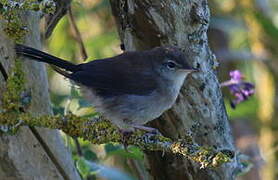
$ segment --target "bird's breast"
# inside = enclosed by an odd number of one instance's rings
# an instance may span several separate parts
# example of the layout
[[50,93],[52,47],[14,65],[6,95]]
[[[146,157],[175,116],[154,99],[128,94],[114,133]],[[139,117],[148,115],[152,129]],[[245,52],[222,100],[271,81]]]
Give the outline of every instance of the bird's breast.
[[83,93],[88,101],[94,106],[96,110],[104,115],[108,119],[115,124],[120,127],[125,127],[129,124],[134,124],[141,125],[146,123],[158,117],[165,111],[169,109],[174,103],[178,95],[180,87],[172,87],[162,90],[158,89],[147,95],[134,95],[130,94],[112,97],[106,98],[98,96],[93,90],[83,87]]

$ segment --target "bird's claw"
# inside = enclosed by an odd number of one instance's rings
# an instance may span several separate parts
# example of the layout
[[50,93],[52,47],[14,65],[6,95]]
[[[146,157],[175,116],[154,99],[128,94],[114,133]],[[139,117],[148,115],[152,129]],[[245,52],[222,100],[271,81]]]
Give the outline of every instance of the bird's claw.
[[119,129],[120,132],[122,136],[121,137],[121,141],[123,145],[125,150],[128,151],[127,149],[128,145],[128,139],[133,132],[133,130],[127,129]]
[[162,135],[159,131],[158,129],[150,127],[139,125],[132,125],[133,128],[136,129],[142,130],[155,135]]

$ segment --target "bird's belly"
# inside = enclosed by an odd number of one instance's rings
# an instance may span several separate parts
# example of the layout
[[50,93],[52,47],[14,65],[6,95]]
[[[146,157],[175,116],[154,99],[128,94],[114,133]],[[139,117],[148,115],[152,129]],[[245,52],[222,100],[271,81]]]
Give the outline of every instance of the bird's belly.
[[165,111],[171,107],[174,102],[173,100],[167,99],[165,97],[159,96],[155,94],[152,94],[148,96],[142,96],[130,95],[119,97],[116,101],[121,102],[111,108],[107,108],[108,114],[110,113],[111,121],[120,126],[123,126],[120,124],[126,125],[130,124],[141,125],[146,123],[158,117]]
[[176,97],[164,96],[156,92],[154,92],[147,96],[131,95],[125,95],[113,97],[105,98],[96,97],[92,91],[86,91],[90,93],[90,98],[89,99],[92,104],[96,109],[99,112],[103,114],[103,116],[121,128],[127,128],[130,124],[137,125],[141,125],[146,123],[158,117],[165,111],[171,107],[175,101]]

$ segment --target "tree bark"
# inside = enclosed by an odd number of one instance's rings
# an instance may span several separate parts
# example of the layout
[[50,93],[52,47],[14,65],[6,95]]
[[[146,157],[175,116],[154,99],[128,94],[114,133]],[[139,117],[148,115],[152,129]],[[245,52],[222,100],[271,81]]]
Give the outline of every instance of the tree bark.
[[[205,0],[155,0],[151,1],[147,0],[110,0],[112,11],[116,21],[121,41],[125,50],[138,50],[149,49],[156,46],[169,45],[175,45],[182,48],[188,60],[193,66],[201,69],[201,72],[194,74],[187,79],[174,107],[150,124],[154,127],[158,128],[163,135],[176,139],[183,137],[187,134],[190,133],[194,141],[202,145],[208,145],[220,149],[225,149],[234,150],[233,141],[223,100],[215,70],[218,66],[218,62],[210,50],[206,34],[209,22],[209,13],[208,2]],[[146,152],[146,156],[149,164],[150,174],[154,179],[222,179],[234,179],[238,164],[235,157],[233,162],[229,163],[218,169],[200,169],[200,166],[186,159],[173,155],[154,152]]]
[[[0,139],[0,179],[52,179],[80,180],[80,177],[74,166],[70,153],[64,144],[57,130],[48,130],[40,128],[34,128],[26,127],[21,129],[14,135],[1,134]],[[52,114],[48,90],[48,83],[45,69],[43,64],[32,61],[23,61],[23,67],[27,81],[26,88],[31,90],[32,99],[30,107],[28,110],[35,115],[42,114]],[[40,48],[41,46],[39,27],[40,18],[38,13],[27,12],[22,15],[22,18],[30,31],[25,39],[25,43],[36,48]],[[10,72],[14,64],[15,54],[13,48],[13,43],[4,35],[2,22],[0,22],[0,62],[7,72]],[[2,74],[0,74],[0,96],[1,100],[6,87]]]

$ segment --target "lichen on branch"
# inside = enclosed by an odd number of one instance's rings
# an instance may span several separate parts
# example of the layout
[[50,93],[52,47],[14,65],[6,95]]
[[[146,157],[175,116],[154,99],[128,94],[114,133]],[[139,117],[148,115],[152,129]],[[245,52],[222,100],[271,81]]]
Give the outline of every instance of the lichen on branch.
[[110,123],[109,121],[97,118],[92,120],[90,119],[69,114],[65,116],[57,115],[54,116],[50,115],[46,115],[35,117],[28,113],[22,113],[15,117],[5,111],[0,114],[0,125],[7,125],[12,126],[20,124],[21,126],[25,125],[38,127],[42,127],[54,129],[60,129],[70,136],[75,137],[79,137],[89,141],[94,144],[102,144],[111,142],[116,143],[123,143],[126,145],[133,145],[137,146],[143,150],[156,151],[160,151],[177,154],[181,155],[194,161],[201,164],[201,168],[212,167],[218,167],[224,163],[231,161],[234,155],[232,151],[228,150],[218,150],[211,148],[202,147],[193,142],[191,138],[189,137],[179,141],[175,142],[170,139],[158,134],[149,133],[144,131],[136,130],[128,135],[123,135],[116,126]]
[[4,26],[3,30],[9,38],[13,39],[18,42],[20,42],[25,35],[29,32],[27,27],[21,19],[20,19],[22,11],[39,11],[45,14],[49,14],[54,13],[56,9],[56,5],[54,1],[52,0],[27,0],[20,2],[16,0],[0,0],[0,18],[3,22]]
[[3,110],[4,111],[16,113],[20,113],[20,108],[22,107],[21,102],[21,95],[24,90],[25,78],[24,73],[22,70],[22,62],[19,60],[15,60],[15,63],[11,73],[8,77],[7,83],[6,86],[6,90],[3,94],[2,106]]

